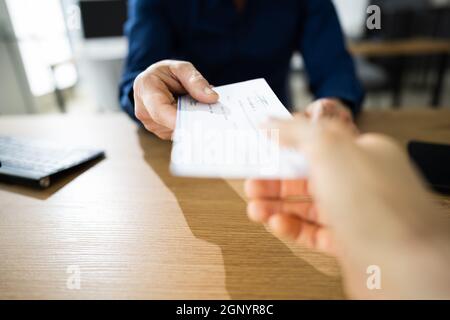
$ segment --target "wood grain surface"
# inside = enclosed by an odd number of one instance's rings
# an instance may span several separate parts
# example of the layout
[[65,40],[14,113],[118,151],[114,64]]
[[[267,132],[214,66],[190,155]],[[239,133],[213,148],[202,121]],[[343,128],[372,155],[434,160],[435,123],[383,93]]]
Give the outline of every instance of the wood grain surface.
[[[344,297],[338,266],[333,258],[278,240],[263,227],[249,222],[245,213],[246,204],[242,192],[242,181],[207,180],[175,178],[169,174],[168,167],[171,144],[159,140],[140,129],[123,114],[85,116],[38,116],[0,117],[0,134],[48,139],[70,145],[84,145],[105,149],[108,157],[94,165],[59,181],[47,191],[37,191],[18,186],[0,184],[0,299],[116,299],[121,298],[156,299],[335,299]],[[403,143],[411,138],[450,143],[450,111],[385,112],[363,114],[360,121],[363,131],[383,132],[394,136]],[[68,289],[67,282],[73,269],[80,270],[81,286],[79,290]],[[441,197],[442,202],[448,203],[448,198]]]

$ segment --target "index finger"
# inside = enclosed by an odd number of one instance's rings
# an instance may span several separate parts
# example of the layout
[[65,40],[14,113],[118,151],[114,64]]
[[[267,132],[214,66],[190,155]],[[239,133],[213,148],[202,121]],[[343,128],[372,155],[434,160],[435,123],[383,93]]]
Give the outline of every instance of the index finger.
[[182,85],[185,90],[195,99],[200,102],[210,104],[215,103],[219,100],[219,95],[215,91],[211,89],[211,85],[209,83],[197,69],[191,63],[185,62],[179,62],[170,65],[169,69]]
[[245,192],[248,198],[279,198],[281,191],[281,180],[247,180],[245,183]]
[[308,184],[307,180],[247,180],[245,184],[245,191],[247,196],[251,199],[258,199],[262,198],[269,199],[281,199],[289,201],[291,198],[293,201],[298,200],[302,197],[306,199],[309,195],[308,188]]

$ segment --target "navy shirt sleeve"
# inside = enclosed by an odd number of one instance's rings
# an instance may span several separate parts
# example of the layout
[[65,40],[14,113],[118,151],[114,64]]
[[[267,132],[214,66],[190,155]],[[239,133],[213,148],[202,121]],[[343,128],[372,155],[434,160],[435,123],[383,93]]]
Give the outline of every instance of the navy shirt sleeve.
[[125,26],[125,33],[129,42],[128,55],[126,60],[125,67],[120,86],[120,102],[123,109],[134,119],[133,83],[136,77],[153,63],[172,57],[173,39],[170,23],[164,12],[164,0],[129,0],[128,5],[128,20]]
[[364,96],[364,92],[356,74],[353,60],[346,48],[343,33],[334,6],[330,0],[305,0],[304,4],[302,29],[300,33],[300,40],[299,49],[303,57],[305,64],[305,68],[308,75],[311,89],[316,98],[334,97],[342,100],[350,107],[354,115],[359,113]]

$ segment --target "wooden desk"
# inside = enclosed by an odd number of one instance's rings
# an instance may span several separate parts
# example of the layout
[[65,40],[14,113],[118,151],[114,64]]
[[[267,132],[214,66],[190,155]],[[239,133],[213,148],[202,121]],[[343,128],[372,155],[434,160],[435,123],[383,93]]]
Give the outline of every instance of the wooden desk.
[[436,78],[431,100],[431,105],[436,108],[441,102],[445,79],[445,76],[448,64],[448,58],[450,54],[450,41],[445,39],[411,38],[413,39],[395,40],[383,41],[379,42],[375,41],[365,41],[348,44],[349,50],[353,55],[368,58],[394,58],[398,59],[395,70],[392,71],[396,79],[394,89],[394,106],[400,106],[400,92],[404,68],[404,62],[403,58],[417,56],[428,56],[432,55],[438,57],[438,61],[436,71]]
[[[283,298],[290,299],[313,298],[343,298],[338,268],[333,258],[282,242],[274,237],[261,226],[249,222],[245,214],[246,204],[242,197],[242,183],[238,181],[180,179],[172,177],[168,171],[170,145],[136,129],[135,125],[122,114],[87,116],[56,116],[0,117],[0,133],[52,139],[71,144],[83,144],[104,148],[107,152],[107,158],[82,174],[71,176],[46,191],[40,192],[16,186],[0,185],[0,299],[23,298],[131,298],[236,299]],[[365,114],[361,120],[362,128],[394,134],[403,141],[411,137],[450,143],[450,111],[427,112]],[[81,271],[81,290],[67,289],[68,271],[73,265]]]
[[367,41],[351,43],[349,45],[349,49],[353,55],[368,57],[381,57],[404,56],[430,55],[443,54],[450,54],[450,41],[446,40],[418,38],[416,39],[395,40],[378,42],[376,41]]

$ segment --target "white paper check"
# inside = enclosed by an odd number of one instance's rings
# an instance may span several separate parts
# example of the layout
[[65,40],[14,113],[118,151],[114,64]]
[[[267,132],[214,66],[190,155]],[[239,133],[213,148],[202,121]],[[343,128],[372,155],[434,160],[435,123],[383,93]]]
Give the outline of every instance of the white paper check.
[[267,138],[268,131],[260,129],[260,125],[270,117],[289,119],[291,115],[281,103],[264,79],[259,79],[213,88],[219,95],[219,102],[215,104],[202,104],[187,96],[181,97],[178,102],[178,109],[171,163],[171,172],[178,176],[212,178],[259,178],[263,179],[282,178],[300,178],[306,176],[307,168],[305,160],[298,152],[278,147],[277,141],[278,134],[275,130],[270,132],[272,139]]

